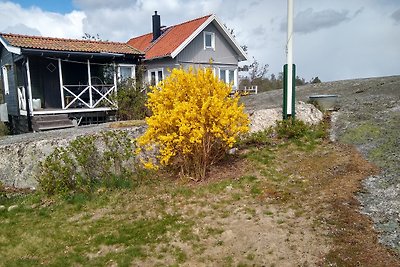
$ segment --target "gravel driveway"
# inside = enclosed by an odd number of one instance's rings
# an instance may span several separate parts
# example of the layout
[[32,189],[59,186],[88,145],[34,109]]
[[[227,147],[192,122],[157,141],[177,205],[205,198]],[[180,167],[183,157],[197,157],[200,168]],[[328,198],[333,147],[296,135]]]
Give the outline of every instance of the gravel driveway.
[[[378,176],[367,177],[363,184],[365,188],[357,195],[361,205],[361,212],[369,215],[374,220],[375,229],[380,233],[380,242],[391,247],[400,253],[400,115],[400,76],[392,76],[388,77],[337,81],[303,86],[296,88],[297,100],[306,101],[310,95],[319,94],[339,94],[340,111],[332,113],[332,124],[331,139],[355,145],[366,158],[381,168],[381,172]],[[282,98],[282,89],[245,97],[242,99],[248,111],[281,106]]]

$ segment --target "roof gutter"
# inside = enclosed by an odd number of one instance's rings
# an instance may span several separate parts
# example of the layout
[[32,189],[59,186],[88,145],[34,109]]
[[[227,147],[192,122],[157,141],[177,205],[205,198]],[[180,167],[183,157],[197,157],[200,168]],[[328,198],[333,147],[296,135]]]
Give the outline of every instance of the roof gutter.
[[71,56],[80,56],[92,58],[95,57],[110,58],[114,58],[118,57],[119,58],[126,57],[127,55],[140,56],[140,54],[122,54],[118,53],[100,52],[85,52],[67,51],[51,50],[35,49],[25,48],[21,48],[21,50],[22,54],[29,55],[49,56],[60,55],[68,57]]

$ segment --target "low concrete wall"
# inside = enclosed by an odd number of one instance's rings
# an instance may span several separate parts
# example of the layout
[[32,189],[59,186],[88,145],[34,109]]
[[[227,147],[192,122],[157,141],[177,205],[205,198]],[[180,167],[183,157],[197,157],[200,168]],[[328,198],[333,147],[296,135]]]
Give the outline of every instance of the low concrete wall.
[[[6,186],[11,186],[19,188],[34,188],[38,185],[35,176],[40,162],[47,156],[57,147],[61,147],[65,146],[76,137],[91,134],[97,134],[103,131],[109,131],[114,130],[105,125],[95,126],[83,127],[47,132],[42,132],[11,136],[0,139],[0,181]],[[123,128],[116,130],[122,130],[127,131],[129,136],[134,137],[141,135],[146,127],[142,126],[141,127]]]

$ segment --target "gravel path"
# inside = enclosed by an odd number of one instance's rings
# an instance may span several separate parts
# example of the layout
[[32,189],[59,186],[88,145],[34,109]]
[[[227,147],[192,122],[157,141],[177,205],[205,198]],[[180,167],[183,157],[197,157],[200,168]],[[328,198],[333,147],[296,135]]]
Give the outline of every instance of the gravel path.
[[[348,80],[301,86],[296,89],[297,100],[306,101],[310,95],[319,94],[339,94],[340,111],[332,113],[332,125],[331,138],[338,141],[355,145],[366,158],[381,168],[381,172],[378,176],[367,177],[363,183],[364,189],[357,195],[361,205],[361,212],[367,214],[373,219],[375,228],[380,233],[380,242],[393,248],[400,253],[400,134],[400,76],[391,76],[389,77]],[[242,98],[247,110],[250,111],[281,106],[282,98],[282,89]]]

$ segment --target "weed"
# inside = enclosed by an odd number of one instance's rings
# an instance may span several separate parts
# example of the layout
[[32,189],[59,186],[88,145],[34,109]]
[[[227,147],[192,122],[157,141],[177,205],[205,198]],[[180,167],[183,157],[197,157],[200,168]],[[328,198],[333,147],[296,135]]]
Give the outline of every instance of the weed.
[[[132,186],[133,168],[135,168],[133,149],[133,144],[125,131],[106,131],[98,135],[81,136],[72,141],[65,147],[57,148],[41,162],[37,178],[40,188],[48,195],[60,194],[65,195],[78,192],[91,193],[96,187],[101,186],[108,188],[128,188]],[[138,178],[141,178],[143,173],[139,168],[135,169]],[[98,147],[98,142],[103,142],[104,146],[102,152]]]
[[272,145],[273,141],[272,137],[273,135],[273,128],[268,128],[268,129],[249,134],[243,138],[238,142],[238,146],[240,147],[244,147],[245,148],[250,146],[253,147],[263,147]]
[[251,261],[255,259],[255,255],[252,253],[248,253],[246,257],[247,259]]

